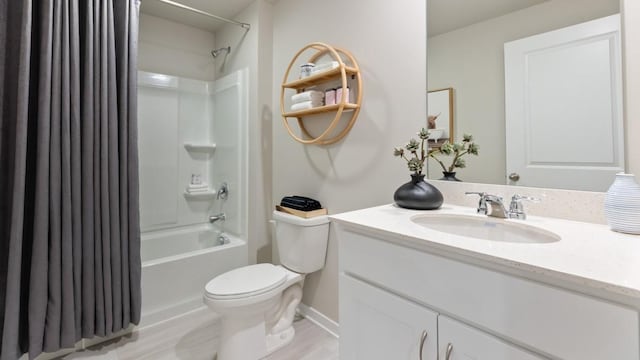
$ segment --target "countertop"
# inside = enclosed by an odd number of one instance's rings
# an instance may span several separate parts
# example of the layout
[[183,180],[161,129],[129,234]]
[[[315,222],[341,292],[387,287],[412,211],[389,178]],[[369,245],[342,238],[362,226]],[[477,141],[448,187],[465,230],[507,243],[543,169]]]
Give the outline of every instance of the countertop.
[[380,238],[421,250],[441,253],[472,259],[479,264],[496,265],[530,275],[533,279],[568,285],[573,289],[584,290],[588,293],[622,301],[637,307],[640,303],[640,236],[613,232],[605,225],[534,216],[528,216],[526,220],[504,219],[490,219],[501,221],[522,223],[555,233],[561,237],[560,241],[547,243],[517,243],[477,239],[433,230],[410,221],[412,217],[422,214],[456,214],[481,217],[487,216],[476,214],[475,208],[471,208],[445,204],[439,210],[423,211],[404,209],[391,204],[338,214],[329,216],[333,221],[352,231],[375,235]]

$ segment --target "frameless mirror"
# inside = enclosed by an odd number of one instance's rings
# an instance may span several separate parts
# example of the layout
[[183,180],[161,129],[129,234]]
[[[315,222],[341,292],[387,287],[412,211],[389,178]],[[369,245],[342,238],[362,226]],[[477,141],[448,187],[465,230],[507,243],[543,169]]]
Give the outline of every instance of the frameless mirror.
[[[606,191],[616,171],[623,171],[622,90],[619,0],[435,0],[427,0],[427,46],[428,90],[452,88],[452,131],[455,141],[461,140],[463,134],[472,134],[479,147],[479,155],[466,157],[467,168],[458,169],[457,178],[470,182],[598,191]],[[430,159],[429,178],[436,179],[442,177],[441,167]]]

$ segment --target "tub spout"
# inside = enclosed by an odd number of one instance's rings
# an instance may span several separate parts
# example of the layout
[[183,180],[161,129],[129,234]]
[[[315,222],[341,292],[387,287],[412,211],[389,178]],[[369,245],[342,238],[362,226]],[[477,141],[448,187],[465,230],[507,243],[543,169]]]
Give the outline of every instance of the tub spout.
[[220,220],[224,221],[226,218],[226,217],[225,213],[221,213],[214,215],[210,215],[209,217],[209,221],[210,223],[214,223]]

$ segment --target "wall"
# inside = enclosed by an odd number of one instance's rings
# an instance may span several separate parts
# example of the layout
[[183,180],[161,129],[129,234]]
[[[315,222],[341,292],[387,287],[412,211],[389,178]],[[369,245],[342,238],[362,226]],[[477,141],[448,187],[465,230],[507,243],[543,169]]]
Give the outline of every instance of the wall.
[[622,0],[623,8],[623,43],[625,79],[625,90],[626,150],[627,172],[638,175],[640,175],[640,148],[637,144],[636,140],[640,135],[640,102],[637,101],[640,99],[640,2],[636,0]]
[[[450,87],[454,88],[455,135],[458,140],[464,132],[473,134],[480,147],[480,156],[467,158],[468,168],[458,170],[460,178],[474,182],[504,184],[506,171],[505,165],[504,60],[503,44],[506,42],[602,17],[619,12],[619,0],[552,0],[541,4],[447,33],[428,38],[428,89],[436,89]],[[442,170],[435,162],[430,161],[430,176],[439,179]]]
[[[201,80],[213,80],[215,76],[214,62],[210,52],[215,46],[214,34],[203,30],[150,15],[142,14],[140,18],[139,45],[138,69],[149,72],[165,74]],[[144,11],[144,4],[142,10]]]
[[271,112],[272,76],[272,5],[263,0],[257,0],[233,19],[252,25],[248,31],[232,24],[226,25],[215,33],[217,47],[231,46],[231,53],[226,56],[219,56],[215,62],[216,77],[221,77],[237,70],[249,69],[249,129],[247,141],[249,148],[249,188],[248,243],[250,263],[271,261],[271,235],[269,223],[272,208],[271,193]]
[[[406,165],[392,154],[393,148],[404,143],[424,125],[426,117],[425,93],[426,85],[425,53],[426,31],[426,6],[424,1],[405,2],[400,6],[386,0],[359,0],[345,1],[281,0],[274,4],[273,13],[273,167],[273,201],[278,202],[285,195],[297,194],[317,198],[332,214],[391,202],[394,190],[409,179]],[[361,66],[363,81],[363,105],[358,119],[351,131],[342,141],[330,146],[305,146],[294,141],[283,127],[279,113],[280,82],[292,57],[306,44],[315,41],[325,42],[351,51]],[[334,320],[338,320],[338,244],[332,231],[329,241],[327,262],[324,269],[307,277],[305,285],[303,302]]]

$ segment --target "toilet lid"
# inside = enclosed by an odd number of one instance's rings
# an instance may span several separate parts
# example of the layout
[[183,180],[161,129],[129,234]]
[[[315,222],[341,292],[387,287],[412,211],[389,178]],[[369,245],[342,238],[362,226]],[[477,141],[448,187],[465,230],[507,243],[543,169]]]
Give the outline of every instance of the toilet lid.
[[250,296],[266,292],[280,285],[286,281],[287,273],[282,267],[275,266],[272,264],[265,263],[247,266],[235,269],[220,275],[208,282],[205,289],[208,295],[221,298],[233,298]]

